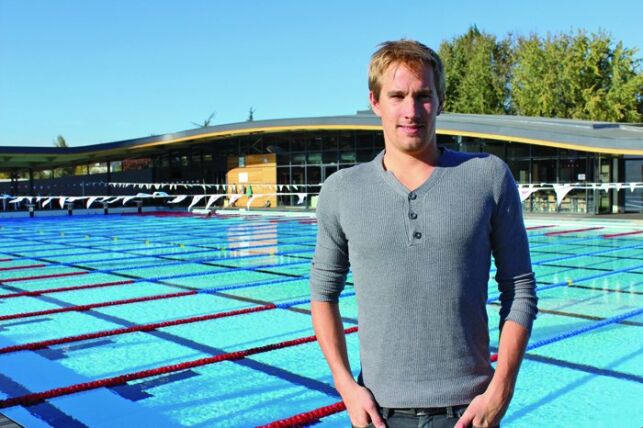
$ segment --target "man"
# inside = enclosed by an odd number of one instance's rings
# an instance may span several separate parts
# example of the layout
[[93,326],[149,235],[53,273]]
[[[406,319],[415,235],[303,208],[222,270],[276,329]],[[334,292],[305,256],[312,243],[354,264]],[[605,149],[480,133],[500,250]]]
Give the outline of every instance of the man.
[[[459,153],[436,147],[436,117],[444,105],[445,79],[439,55],[419,42],[403,40],[384,43],[372,58],[369,70],[370,103],[376,115],[381,118],[386,149],[371,162],[336,172],[325,181],[317,207],[318,237],[311,275],[312,315],[316,334],[353,426],[454,426],[497,426],[511,401],[516,378],[537,309],[534,281],[518,192],[510,172],[502,161],[491,155]],[[359,314],[360,355],[362,370],[359,383],[352,376],[337,302],[350,264],[352,268]],[[491,253],[497,267],[496,279],[501,293],[499,357],[495,373],[489,362],[489,341],[486,305]]]

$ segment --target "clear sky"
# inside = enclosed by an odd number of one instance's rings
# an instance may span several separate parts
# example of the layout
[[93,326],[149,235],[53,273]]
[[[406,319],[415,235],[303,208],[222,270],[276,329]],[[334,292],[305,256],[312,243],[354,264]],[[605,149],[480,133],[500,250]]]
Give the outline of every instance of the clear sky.
[[437,49],[441,41],[464,33],[473,23],[481,30],[502,37],[510,32],[519,35],[556,33],[579,29],[595,32],[602,29],[631,48],[641,49],[643,4],[641,0],[584,1],[548,0],[407,1],[293,0],[0,0],[0,146],[50,146],[57,135],[63,135],[72,147],[193,129],[193,122],[203,122],[212,112],[216,112],[212,125],[246,121],[250,107],[255,108],[254,120],[352,114],[367,107],[367,63],[378,42],[405,37],[417,39]]

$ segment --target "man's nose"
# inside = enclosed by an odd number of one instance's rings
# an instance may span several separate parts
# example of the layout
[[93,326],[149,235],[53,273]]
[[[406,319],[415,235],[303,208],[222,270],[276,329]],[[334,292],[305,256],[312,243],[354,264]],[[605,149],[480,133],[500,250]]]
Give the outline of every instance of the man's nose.
[[421,114],[422,104],[420,100],[413,97],[405,97],[403,104],[403,110],[404,116],[409,117],[419,117]]

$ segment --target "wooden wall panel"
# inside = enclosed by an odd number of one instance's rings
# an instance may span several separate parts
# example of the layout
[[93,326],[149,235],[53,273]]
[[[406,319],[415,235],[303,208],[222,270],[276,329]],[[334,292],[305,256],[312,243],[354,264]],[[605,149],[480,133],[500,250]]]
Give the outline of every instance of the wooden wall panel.
[[[245,155],[245,167],[239,167],[239,159],[236,155],[228,157],[228,171],[226,175],[228,201],[232,194],[246,193],[248,186],[251,186],[253,195],[277,192],[275,185],[277,180],[276,159],[276,154],[271,154],[261,154]],[[265,207],[268,201],[273,209],[277,206],[277,200],[276,196],[269,196],[265,197],[257,197],[252,201],[251,208]],[[236,201],[235,206],[241,208],[246,207],[249,199],[246,195]],[[234,189],[230,188],[234,185]]]

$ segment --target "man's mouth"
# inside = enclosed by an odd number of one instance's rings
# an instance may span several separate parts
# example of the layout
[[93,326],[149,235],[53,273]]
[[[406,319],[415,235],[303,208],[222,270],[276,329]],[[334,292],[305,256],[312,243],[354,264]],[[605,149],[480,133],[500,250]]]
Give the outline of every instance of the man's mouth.
[[421,131],[424,127],[423,125],[417,124],[408,124],[406,125],[398,125],[398,129],[399,128],[405,132],[410,133],[417,133]]

